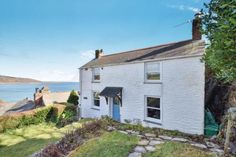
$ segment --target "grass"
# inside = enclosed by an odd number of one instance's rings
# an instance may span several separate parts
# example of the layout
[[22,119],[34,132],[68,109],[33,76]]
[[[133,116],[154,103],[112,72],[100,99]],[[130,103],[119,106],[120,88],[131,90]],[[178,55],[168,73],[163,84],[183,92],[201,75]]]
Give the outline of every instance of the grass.
[[145,154],[144,157],[191,157],[213,157],[213,154],[209,152],[204,151],[193,147],[187,144],[176,142],[167,142],[163,144],[159,146],[158,146],[156,151],[148,153]]
[[52,124],[44,123],[37,125],[33,125],[18,129],[8,131],[0,134],[0,156],[5,157],[25,157],[30,155],[38,151],[49,144],[58,140],[66,133],[75,128],[81,127],[82,123],[80,122],[76,122],[66,126],[62,128],[57,128],[56,126]]
[[127,135],[117,132],[114,132],[110,133],[105,133],[101,136],[97,138],[92,139],[87,142],[80,147],[71,154],[70,157],[127,157],[130,151],[132,151],[139,139],[139,138],[135,136],[131,136]]

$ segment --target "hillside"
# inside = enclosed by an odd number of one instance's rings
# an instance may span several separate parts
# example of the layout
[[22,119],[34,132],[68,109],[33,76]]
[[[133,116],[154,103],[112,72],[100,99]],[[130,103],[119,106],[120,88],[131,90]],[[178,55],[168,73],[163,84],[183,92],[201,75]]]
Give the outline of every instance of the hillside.
[[28,78],[24,78],[16,77],[6,76],[0,75],[0,84],[7,83],[39,83],[40,81]]

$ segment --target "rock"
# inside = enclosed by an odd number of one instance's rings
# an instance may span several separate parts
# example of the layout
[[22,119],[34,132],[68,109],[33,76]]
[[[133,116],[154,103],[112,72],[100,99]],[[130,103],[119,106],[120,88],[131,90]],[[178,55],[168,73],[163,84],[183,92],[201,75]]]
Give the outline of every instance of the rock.
[[139,141],[138,144],[138,145],[143,146],[145,146],[149,144],[149,141],[144,139],[144,140]]
[[132,152],[134,153],[130,153],[128,157],[142,157],[142,154],[138,152]]
[[183,138],[176,137],[172,139],[172,141],[185,142],[189,141],[188,140],[184,138]]
[[232,154],[236,155],[236,142],[234,143],[235,142],[230,142],[229,146],[230,148],[230,152],[232,152]]
[[134,130],[126,130],[127,133],[131,134],[133,131]]
[[203,144],[197,143],[192,143],[189,145],[203,149],[207,149],[207,146]]
[[150,145],[152,146],[162,144],[165,142],[163,141],[155,140],[151,140],[149,144]]
[[111,126],[108,126],[107,130],[109,131],[113,131],[117,129],[116,128]]
[[142,146],[136,146],[134,150],[136,152],[141,153],[145,153],[146,151],[146,149]]
[[220,146],[211,142],[206,142],[207,147],[212,148],[214,148],[219,149],[220,147]]
[[141,138],[145,138],[145,136],[138,134],[140,135],[136,135]]
[[173,137],[161,135],[158,137],[164,140],[171,140],[172,138]]
[[145,136],[148,137],[156,137],[156,135],[151,133],[145,133]]
[[139,135],[140,133],[136,131],[133,131],[132,134],[135,135]]
[[214,141],[217,137],[218,136],[214,135],[209,139],[212,141]]
[[164,141],[160,138],[153,138],[153,140],[160,141]]
[[222,156],[224,153],[225,152],[221,149],[212,148],[209,150],[215,153],[220,156]]
[[119,132],[125,134],[129,134],[125,131],[119,130]]
[[155,151],[155,147],[151,146],[146,146],[146,148],[145,146],[146,150],[151,152]]

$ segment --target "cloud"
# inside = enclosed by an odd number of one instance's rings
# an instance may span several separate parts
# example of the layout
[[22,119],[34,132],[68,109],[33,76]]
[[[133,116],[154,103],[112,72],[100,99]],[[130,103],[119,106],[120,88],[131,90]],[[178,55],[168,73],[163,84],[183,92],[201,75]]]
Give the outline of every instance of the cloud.
[[199,12],[200,10],[200,9],[195,7],[184,5],[168,5],[168,7],[180,10],[181,11],[187,11],[185,10],[190,11],[191,11],[195,13]]

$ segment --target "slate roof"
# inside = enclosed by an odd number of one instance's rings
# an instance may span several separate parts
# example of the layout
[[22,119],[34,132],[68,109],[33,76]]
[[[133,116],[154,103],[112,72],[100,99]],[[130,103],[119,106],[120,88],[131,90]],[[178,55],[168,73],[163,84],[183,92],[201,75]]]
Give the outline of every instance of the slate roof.
[[109,55],[105,55],[101,57],[98,59],[94,59],[82,66],[81,68],[87,68],[105,66],[119,64],[125,64],[138,61],[142,61],[156,59],[164,60],[165,59],[169,59],[177,57],[184,57],[196,55],[203,55],[204,52],[205,42],[201,40],[186,40],[184,41],[183,41],[171,43],[145,48],[129,51],[126,52],[116,53]]

